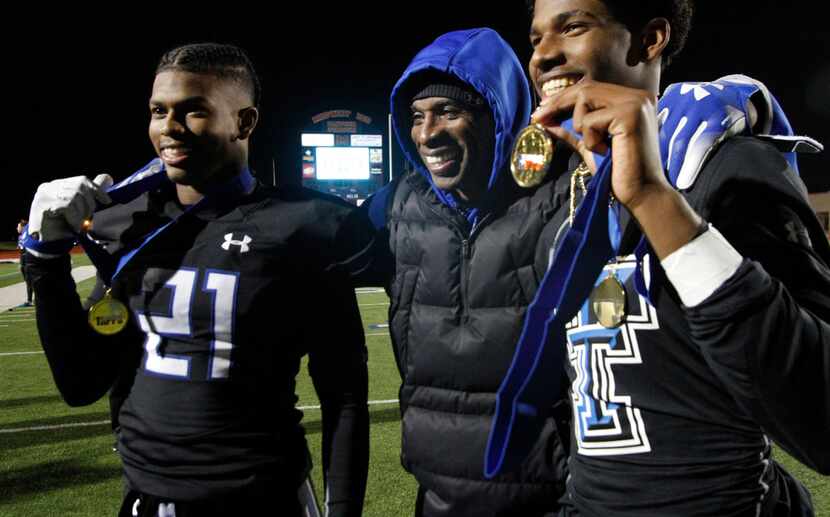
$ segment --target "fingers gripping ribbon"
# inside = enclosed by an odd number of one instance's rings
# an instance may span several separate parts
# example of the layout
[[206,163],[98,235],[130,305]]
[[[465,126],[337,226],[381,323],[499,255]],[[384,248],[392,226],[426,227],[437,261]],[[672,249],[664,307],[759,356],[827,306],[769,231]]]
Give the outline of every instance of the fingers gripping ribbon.
[[79,237],[89,226],[89,221],[95,211],[117,204],[128,202],[142,193],[157,187],[167,180],[162,162],[158,159],[154,159],[135,173],[113,186],[112,178],[106,174],[101,174],[90,180],[84,176],[60,179],[40,185],[33,199],[30,211],[29,223],[24,230],[23,245],[30,252],[39,257],[47,258],[59,256],[67,252],[80,241],[83,245],[84,237]]

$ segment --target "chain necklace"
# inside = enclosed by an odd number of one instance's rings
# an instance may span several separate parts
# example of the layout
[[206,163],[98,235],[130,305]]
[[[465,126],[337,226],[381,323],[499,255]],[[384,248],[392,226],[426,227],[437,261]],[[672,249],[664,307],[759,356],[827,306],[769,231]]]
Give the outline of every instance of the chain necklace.
[[[589,304],[596,320],[605,328],[616,328],[624,323],[627,311],[626,302],[626,290],[618,279],[616,270],[618,266],[619,257],[615,257],[610,260],[608,275],[595,286],[589,297]],[[587,192],[585,180],[593,174],[590,169],[583,160],[574,170],[571,176],[570,185],[569,224],[572,227],[577,204],[576,195],[577,186],[584,196]],[[616,200],[612,193],[609,199],[609,208],[613,207]]]
[[[569,225],[573,226],[573,221],[576,210],[576,187],[578,186],[583,195],[588,191],[585,183],[585,179],[590,177],[594,174],[583,160],[575,169],[571,175],[570,186]],[[613,192],[609,194],[609,208],[613,207],[616,201]]]
[[583,195],[588,191],[585,183],[585,179],[590,177],[592,173],[590,169],[583,160],[574,170],[571,176],[570,183],[570,195],[569,218],[569,225],[572,226],[577,204],[576,197],[576,189],[578,185]]

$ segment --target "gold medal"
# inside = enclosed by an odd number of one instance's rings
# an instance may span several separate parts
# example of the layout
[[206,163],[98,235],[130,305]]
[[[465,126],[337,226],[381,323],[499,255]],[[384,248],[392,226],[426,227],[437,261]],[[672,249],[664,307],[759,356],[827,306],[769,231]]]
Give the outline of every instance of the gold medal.
[[552,162],[554,147],[554,139],[541,125],[533,124],[522,130],[518,135],[514,144],[511,159],[511,172],[517,184],[526,188],[534,187],[540,184],[544,179]]
[[619,281],[613,271],[593,289],[589,298],[591,307],[598,322],[604,327],[609,329],[618,327],[624,322],[626,314],[626,294],[624,286]]
[[107,290],[104,298],[90,307],[88,313],[88,324],[97,332],[104,335],[113,335],[123,330],[129,319],[129,312],[126,306],[118,300],[112,297],[111,290]]

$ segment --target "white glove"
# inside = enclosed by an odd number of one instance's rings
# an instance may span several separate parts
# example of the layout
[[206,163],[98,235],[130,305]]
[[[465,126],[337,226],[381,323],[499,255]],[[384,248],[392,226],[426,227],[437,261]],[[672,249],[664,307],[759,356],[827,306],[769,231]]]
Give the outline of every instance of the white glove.
[[28,233],[42,242],[46,242],[72,238],[81,230],[82,223],[91,217],[97,202],[107,204],[111,202],[106,190],[114,182],[108,174],[100,174],[92,181],[83,176],[60,179],[41,184],[38,188],[31,206],[29,218]]

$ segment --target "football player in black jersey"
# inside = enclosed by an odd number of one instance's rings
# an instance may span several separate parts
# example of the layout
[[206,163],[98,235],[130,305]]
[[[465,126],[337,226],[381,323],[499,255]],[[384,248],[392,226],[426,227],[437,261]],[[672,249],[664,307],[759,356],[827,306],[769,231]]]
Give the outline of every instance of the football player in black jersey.
[[125,397],[119,412],[119,446],[128,490],[120,511],[123,516],[304,515],[297,495],[311,468],[295,392],[295,379],[302,355],[309,354],[309,369],[322,406],[323,465],[328,515],[361,515],[368,461],[367,369],[362,325],[349,278],[333,265],[340,243],[355,239],[341,230],[351,207],[334,198],[301,189],[278,190],[258,184],[247,169],[249,139],[258,119],[259,85],[245,52],[229,45],[193,44],[167,51],[157,67],[150,104],[150,137],[168,178],[135,199],[131,223],[119,231],[120,248],[113,258],[115,271],[108,300],[130,307],[127,327],[111,336],[95,332],[108,322],[100,317],[89,326],[71,278],[69,256],[53,243],[71,242],[96,202],[107,203],[106,178],[70,178],[41,185],[33,202],[30,232],[37,235],[31,274],[38,299],[38,331],[58,389],[70,405],[85,405],[102,398],[117,377]]
[[[830,249],[807,202],[805,188],[778,147],[784,140],[737,136],[724,142],[680,192],[667,181],[661,162],[656,104],[662,67],[682,48],[690,23],[692,1],[536,0],[532,5],[530,78],[543,103],[532,119],[577,150],[568,170],[559,180],[567,192],[572,170],[596,168],[591,152],[605,152],[612,145],[611,202],[621,205],[622,240],[617,258],[607,265],[597,282],[612,276],[622,285],[625,299],[621,325],[603,324],[588,301],[567,328],[568,365],[573,413],[573,437],[564,514],[597,516],[694,515],[812,515],[809,493],[771,458],[770,438],[807,464],[825,473],[830,467],[828,392],[830,373],[830,299]],[[667,277],[650,288],[650,300],[639,295],[634,285],[636,259],[632,254],[642,230]],[[581,140],[559,126],[561,119],[572,118]],[[691,94],[703,99],[714,85],[703,83]],[[563,228],[569,227],[567,202],[557,215]],[[813,396],[819,401],[809,410],[796,402]],[[768,133],[772,111],[758,118]]]

